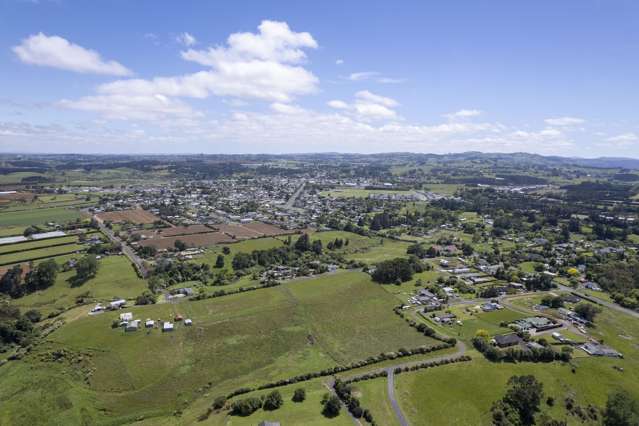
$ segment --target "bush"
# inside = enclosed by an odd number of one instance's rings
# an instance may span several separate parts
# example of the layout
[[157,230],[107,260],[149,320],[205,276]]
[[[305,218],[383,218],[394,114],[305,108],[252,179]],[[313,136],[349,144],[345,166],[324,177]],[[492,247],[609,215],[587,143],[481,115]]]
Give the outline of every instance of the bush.
[[258,398],[254,397],[244,399],[240,400],[234,402],[231,407],[231,415],[248,416],[262,407],[262,400]]
[[268,394],[264,400],[263,407],[266,410],[275,410],[279,408],[283,405],[283,400],[280,392],[276,390]]
[[218,396],[214,401],[212,405],[213,408],[217,410],[222,409],[225,405],[227,400],[225,396]]
[[306,394],[305,389],[301,388],[299,388],[294,391],[294,394],[292,398],[292,401],[297,402],[303,402],[306,398]]

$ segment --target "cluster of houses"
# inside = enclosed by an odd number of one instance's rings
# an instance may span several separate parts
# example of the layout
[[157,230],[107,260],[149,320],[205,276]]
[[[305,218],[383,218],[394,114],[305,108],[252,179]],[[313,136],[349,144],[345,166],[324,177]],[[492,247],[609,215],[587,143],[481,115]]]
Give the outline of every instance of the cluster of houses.
[[[179,322],[183,322],[185,326],[192,326],[194,322],[189,318],[185,319],[180,315],[176,315],[173,320],[173,322],[169,321],[155,320],[147,318],[144,322],[144,329],[151,329],[160,328],[164,332],[172,332],[175,328],[175,323]],[[119,314],[119,326],[123,328],[125,332],[135,332],[141,328],[142,320],[133,318],[133,313],[129,312]]]
[[117,299],[112,301],[105,305],[98,303],[90,310],[89,314],[94,315],[102,313],[106,311],[113,310],[117,310],[122,308],[126,306],[127,301],[124,299]]

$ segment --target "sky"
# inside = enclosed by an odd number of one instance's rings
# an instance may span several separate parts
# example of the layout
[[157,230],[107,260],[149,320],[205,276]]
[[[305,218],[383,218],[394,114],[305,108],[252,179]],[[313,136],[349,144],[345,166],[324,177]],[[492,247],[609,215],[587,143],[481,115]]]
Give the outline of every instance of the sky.
[[0,0],[0,152],[47,153],[188,153],[411,152],[442,153],[471,151],[494,152],[523,152],[582,157],[639,157],[639,0],[561,0],[331,1],[290,1]]

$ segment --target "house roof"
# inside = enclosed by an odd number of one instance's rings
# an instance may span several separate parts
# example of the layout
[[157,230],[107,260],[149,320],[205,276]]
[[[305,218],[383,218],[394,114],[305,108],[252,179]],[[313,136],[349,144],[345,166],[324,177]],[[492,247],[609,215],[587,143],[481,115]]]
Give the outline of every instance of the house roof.
[[519,343],[523,340],[517,335],[513,333],[512,334],[500,335],[495,336],[494,339],[498,346],[511,346]]

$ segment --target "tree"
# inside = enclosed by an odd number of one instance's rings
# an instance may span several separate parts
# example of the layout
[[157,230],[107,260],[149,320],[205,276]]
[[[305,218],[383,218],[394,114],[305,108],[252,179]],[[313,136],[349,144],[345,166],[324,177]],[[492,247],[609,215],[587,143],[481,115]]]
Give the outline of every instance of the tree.
[[27,290],[31,292],[47,288],[54,284],[59,268],[58,264],[52,258],[39,264],[27,274],[26,281]]
[[96,257],[92,255],[87,255],[80,259],[77,263],[75,268],[76,270],[76,275],[75,279],[79,282],[84,282],[96,275],[98,268],[98,262]]
[[175,250],[182,251],[186,250],[187,246],[182,240],[177,239],[174,243]]
[[513,407],[518,412],[522,425],[530,425],[534,424],[534,414],[539,411],[540,404],[543,397],[543,384],[537,380],[533,375],[524,375],[522,376],[512,376],[507,383],[510,387],[503,398],[503,402]]
[[294,391],[294,393],[292,399],[293,402],[303,402],[306,398],[306,393],[304,388],[299,388]]
[[22,280],[22,275],[23,271],[21,265],[15,265],[6,272],[0,279],[0,292],[8,295],[14,298],[19,297],[23,294],[23,289],[21,288]]
[[311,245],[311,248],[314,253],[318,255],[322,253],[322,244],[321,240],[314,240]]
[[216,260],[215,267],[218,268],[223,268],[224,266],[224,256],[222,255],[218,255]]
[[230,248],[228,246],[224,246],[222,249],[223,254],[225,255],[229,255],[230,253]]
[[283,400],[281,395],[279,391],[275,390],[268,394],[264,400],[263,405],[264,410],[275,410],[279,408],[283,405]]
[[248,268],[252,267],[255,263],[251,255],[247,253],[241,252],[237,252],[232,261],[232,265],[235,270],[239,270]]
[[25,311],[24,317],[31,321],[32,323],[36,323],[40,321],[42,317],[41,313],[34,309],[32,309],[26,312]]
[[141,294],[141,295],[137,296],[135,303],[137,305],[144,305],[155,304],[156,302],[156,296],[150,292],[146,291]]
[[603,417],[603,426],[634,426],[639,425],[639,402],[635,399],[627,392],[620,390],[609,395]]
[[294,246],[295,249],[299,251],[309,251],[311,248],[309,235],[305,233],[299,237]]
[[341,408],[341,403],[340,399],[336,396],[332,395],[325,401],[323,411],[322,409],[322,414],[327,417],[332,418],[338,416],[340,412]]
[[30,226],[26,228],[23,233],[23,236],[28,238],[29,237],[34,234],[38,232],[38,229],[32,226]]
[[596,316],[601,310],[601,309],[589,303],[579,303],[575,308],[575,311],[580,317],[589,322],[594,322]]

